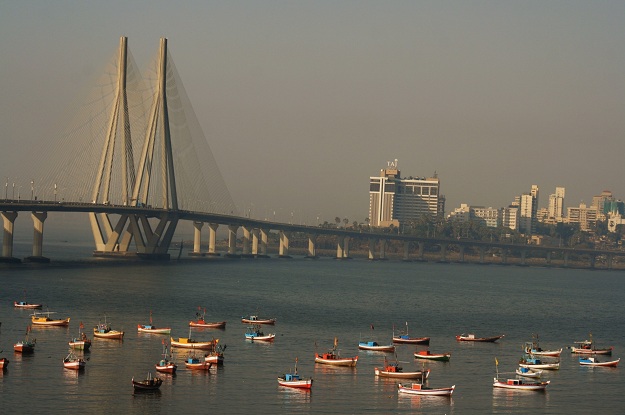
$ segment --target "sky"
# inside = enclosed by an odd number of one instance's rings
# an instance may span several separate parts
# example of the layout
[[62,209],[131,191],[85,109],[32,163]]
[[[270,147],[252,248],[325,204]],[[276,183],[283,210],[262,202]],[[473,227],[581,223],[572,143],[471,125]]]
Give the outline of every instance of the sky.
[[342,218],[363,222],[368,215],[368,181],[392,160],[398,159],[402,176],[430,176],[437,172],[448,212],[463,203],[501,208],[537,183],[540,190],[539,207],[545,207],[556,186],[566,187],[565,206],[577,206],[606,189],[625,200],[623,181],[625,166],[625,2],[564,0],[510,1],[446,0],[424,1],[286,1],[160,1],[34,1],[1,0],[0,5],[0,144],[0,177],[19,177],[18,170],[71,119],[71,106],[82,98],[117,51],[120,36],[127,36],[131,53],[140,68],[145,68],[158,51],[159,37],[168,37],[169,50],[221,172],[239,210],[255,217],[309,224]]

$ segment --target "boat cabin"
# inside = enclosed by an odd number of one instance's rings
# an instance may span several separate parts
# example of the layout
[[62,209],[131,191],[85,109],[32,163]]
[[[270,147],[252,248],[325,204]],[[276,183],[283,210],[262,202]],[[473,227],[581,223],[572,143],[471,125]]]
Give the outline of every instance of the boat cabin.
[[371,347],[379,346],[378,345],[378,343],[374,341],[370,341],[366,342],[361,342],[361,344]]
[[523,384],[522,380],[518,379],[507,379],[507,382],[505,382],[509,385],[521,385]]
[[286,374],[284,375],[283,376],[284,380],[288,382],[289,381],[298,381],[300,380],[300,376],[297,374]]
[[385,371],[389,372],[398,373],[402,371],[402,367],[399,367],[398,364],[394,363],[396,364],[390,363],[392,364],[388,364],[385,368]]

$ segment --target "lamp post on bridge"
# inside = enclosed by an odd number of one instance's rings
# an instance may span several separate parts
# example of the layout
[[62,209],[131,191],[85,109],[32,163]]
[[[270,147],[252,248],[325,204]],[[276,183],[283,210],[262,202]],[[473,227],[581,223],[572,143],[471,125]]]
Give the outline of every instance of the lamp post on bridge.
[[31,180],[31,201],[35,200],[34,199],[34,180]]
[[5,186],[5,200],[9,199],[8,198],[8,182],[9,178],[7,176]]
[[54,187],[54,201],[56,204],[57,198],[57,185],[55,182]]

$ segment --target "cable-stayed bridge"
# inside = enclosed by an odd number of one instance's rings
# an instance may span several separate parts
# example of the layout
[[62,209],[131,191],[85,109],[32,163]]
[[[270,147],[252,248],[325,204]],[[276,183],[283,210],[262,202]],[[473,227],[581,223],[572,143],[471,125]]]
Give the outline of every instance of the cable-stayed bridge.
[[[446,262],[447,246],[456,245],[463,263],[465,247],[477,248],[482,263],[488,249],[497,248],[503,252],[520,251],[522,265],[528,252],[537,250],[550,264],[552,251],[562,254],[565,267],[571,254],[585,255],[593,267],[598,256],[606,255],[610,269],[613,257],[625,254],[617,252],[463,241],[325,228],[256,220],[239,215],[199,124],[167,48],[167,39],[162,37],[157,58],[145,74],[141,75],[129,52],[127,38],[121,37],[118,55],[108,66],[74,120],[57,141],[51,142],[50,148],[39,152],[41,156],[31,168],[38,171],[37,188],[51,189],[43,197],[35,195],[35,181],[30,180],[30,195],[26,185],[19,187],[16,199],[14,182],[9,196],[9,181],[5,183],[4,199],[0,195],[0,212],[4,225],[1,262],[18,262],[13,256],[13,239],[15,220],[20,212],[31,212],[34,230],[32,255],[27,260],[45,262],[49,260],[43,255],[44,223],[49,212],[83,212],[88,213],[95,244],[94,255],[117,257],[135,256],[158,259],[169,258],[168,251],[178,223],[182,220],[193,221],[195,230],[192,256],[216,255],[216,233],[219,225],[226,225],[229,233],[228,255],[238,256],[237,238],[238,228],[243,230],[241,252],[245,256],[266,257],[269,231],[278,231],[280,235],[279,256],[288,257],[289,241],[294,231],[308,234],[308,256],[316,258],[316,237],[321,234],[334,235],[337,241],[336,258],[348,258],[350,238],[369,238],[369,259],[384,258],[388,240],[401,240],[404,245],[404,259],[409,259],[412,247],[417,246],[418,259],[423,259],[426,244],[439,246],[441,260]],[[201,253],[203,224],[208,224],[208,251]]]

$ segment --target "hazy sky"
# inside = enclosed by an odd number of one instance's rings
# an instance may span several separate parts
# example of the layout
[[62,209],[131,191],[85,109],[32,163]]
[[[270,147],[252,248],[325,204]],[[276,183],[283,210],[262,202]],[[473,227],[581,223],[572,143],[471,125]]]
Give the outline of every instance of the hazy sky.
[[625,1],[503,1],[323,1],[132,1],[4,1],[0,1],[0,175],[14,177],[13,171],[69,120],[67,111],[88,89],[116,52],[120,36],[129,36],[129,48],[141,69],[156,55],[160,36],[169,38],[169,49],[232,196],[242,212],[252,208],[252,217],[288,220],[292,211],[295,222],[333,221],[335,216],[361,221],[368,215],[368,179],[396,157],[403,176],[428,176],[437,171],[449,211],[462,203],[502,207],[537,183],[542,208],[557,185],[566,187],[565,206],[574,206],[609,188],[617,198],[625,198],[623,179],[625,163]]

